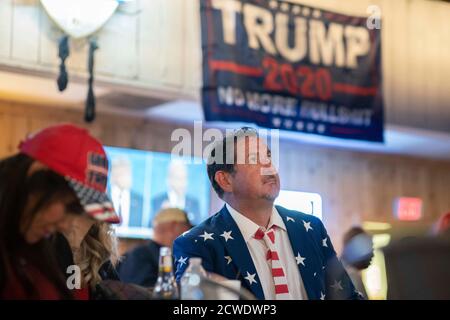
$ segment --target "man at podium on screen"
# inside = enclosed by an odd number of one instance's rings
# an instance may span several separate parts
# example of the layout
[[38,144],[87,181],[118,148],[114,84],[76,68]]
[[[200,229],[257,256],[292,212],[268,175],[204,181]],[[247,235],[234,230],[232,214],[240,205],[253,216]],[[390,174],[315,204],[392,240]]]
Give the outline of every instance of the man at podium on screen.
[[195,224],[200,222],[200,208],[198,200],[187,193],[188,183],[188,172],[186,164],[181,159],[172,159],[169,164],[167,174],[167,191],[156,195],[151,201],[153,210],[156,213],[163,209],[172,208],[177,208],[186,212],[190,221]]
[[109,192],[111,196],[114,207],[121,219],[120,227],[142,227],[143,203],[143,197],[133,190],[132,167],[131,161],[125,157],[117,157],[112,160],[111,165],[111,184]]
[[273,205],[281,188],[278,174],[271,160],[271,152],[255,130],[243,127],[215,144],[210,153],[207,169],[209,178],[215,191],[226,204],[220,211],[175,240],[173,249],[176,262],[176,277],[178,282],[189,264],[190,257],[201,257],[206,271],[218,274],[230,279],[239,279],[244,287],[251,291],[259,299],[281,300],[286,299],[302,300],[307,299],[357,299],[361,298],[337,257],[327,232],[321,221],[313,216]]

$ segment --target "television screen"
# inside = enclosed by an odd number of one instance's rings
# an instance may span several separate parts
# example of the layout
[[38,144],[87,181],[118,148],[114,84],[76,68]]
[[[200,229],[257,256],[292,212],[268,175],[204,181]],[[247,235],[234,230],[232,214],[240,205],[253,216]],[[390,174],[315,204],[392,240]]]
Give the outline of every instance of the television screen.
[[108,193],[111,198],[115,209],[122,219],[122,224],[116,225],[116,232],[119,237],[148,238],[152,236],[152,221],[157,212],[163,208],[176,207],[186,211],[192,224],[196,225],[208,217],[209,209],[210,186],[206,171],[206,165],[202,160],[189,157],[172,157],[171,154],[136,150],[127,148],[105,147],[109,160],[110,170],[110,178],[108,182]]
[[279,205],[291,210],[294,210],[313,215],[317,217],[322,220],[322,197],[317,193],[304,192],[296,191],[284,190],[280,190],[279,195],[275,201],[275,205]]

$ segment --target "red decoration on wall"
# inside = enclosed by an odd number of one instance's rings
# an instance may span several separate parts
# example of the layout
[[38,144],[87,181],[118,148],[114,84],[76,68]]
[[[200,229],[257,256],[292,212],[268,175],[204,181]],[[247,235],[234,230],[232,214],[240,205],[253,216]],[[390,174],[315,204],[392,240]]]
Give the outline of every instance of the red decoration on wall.
[[400,197],[395,200],[394,209],[394,214],[398,220],[407,221],[416,221],[422,219],[422,204],[423,202],[421,198],[404,197]]

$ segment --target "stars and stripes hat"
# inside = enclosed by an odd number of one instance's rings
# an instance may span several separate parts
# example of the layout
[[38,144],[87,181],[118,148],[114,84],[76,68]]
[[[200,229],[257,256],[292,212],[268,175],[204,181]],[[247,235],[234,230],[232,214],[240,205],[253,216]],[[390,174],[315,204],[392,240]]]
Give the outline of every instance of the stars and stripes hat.
[[42,163],[57,173],[65,177],[69,185],[73,190],[87,214],[97,220],[113,223],[120,223],[120,219],[114,210],[113,205],[106,193],[108,172],[108,162],[106,154],[101,143],[90,135],[87,130],[71,124],[62,124],[48,127],[29,136],[19,144],[19,149],[21,153],[25,154]]

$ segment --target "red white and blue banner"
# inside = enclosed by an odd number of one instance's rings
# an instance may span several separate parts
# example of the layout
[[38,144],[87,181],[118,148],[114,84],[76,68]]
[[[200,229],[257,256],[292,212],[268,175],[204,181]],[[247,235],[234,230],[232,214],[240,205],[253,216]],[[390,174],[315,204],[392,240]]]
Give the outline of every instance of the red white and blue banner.
[[206,121],[231,121],[255,123],[259,126],[343,138],[373,141],[383,141],[383,106],[381,82],[381,33],[379,29],[366,27],[367,18],[344,15],[284,1],[252,0],[201,0],[201,13],[203,68],[202,102]]

